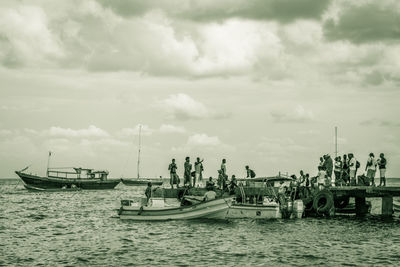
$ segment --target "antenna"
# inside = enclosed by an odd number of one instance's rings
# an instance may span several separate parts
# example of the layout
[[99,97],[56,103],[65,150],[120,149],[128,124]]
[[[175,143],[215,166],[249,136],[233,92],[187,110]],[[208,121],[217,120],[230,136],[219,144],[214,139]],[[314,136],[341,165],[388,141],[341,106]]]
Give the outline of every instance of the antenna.
[[336,125],[335,130],[335,159],[338,155],[338,150],[337,135],[337,128],[338,128]]
[[141,131],[142,125],[139,125],[139,142],[138,155],[137,170],[137,177],[139,180],[140,176],[139,171],[140,160],[141,144]]

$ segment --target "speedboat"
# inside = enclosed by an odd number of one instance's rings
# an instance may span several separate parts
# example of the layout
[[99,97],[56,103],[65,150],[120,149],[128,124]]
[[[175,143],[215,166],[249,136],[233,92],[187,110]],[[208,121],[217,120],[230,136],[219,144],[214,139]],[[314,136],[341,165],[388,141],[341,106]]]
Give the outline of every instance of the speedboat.
[[138,205],[128,200],[121,200],[121,206],[118,211],[118,214],[121,219],[127,219],[143,221],[154,221],[177,220],[197,219],[201,218],[210,219],[225,219],[232,200],[231,198],[220,198],[196,203],[186,206],[175,206],[169,207],[164,206],[163,199],[158,199],[155,198],[151,199],[152,205],[147,206],[143,205]]

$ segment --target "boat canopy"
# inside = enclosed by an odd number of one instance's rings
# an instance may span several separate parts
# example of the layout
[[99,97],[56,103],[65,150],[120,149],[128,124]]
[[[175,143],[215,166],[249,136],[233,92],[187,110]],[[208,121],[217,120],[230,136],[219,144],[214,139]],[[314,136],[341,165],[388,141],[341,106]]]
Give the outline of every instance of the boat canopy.
[[48,177],[65,178],[75,178],[82,179],[80,178],[97,179],[106,180],[109,173],[107,170],[96,170],[88,168],[74,167],[62,167],[60,168],[48,168],[47,173]]

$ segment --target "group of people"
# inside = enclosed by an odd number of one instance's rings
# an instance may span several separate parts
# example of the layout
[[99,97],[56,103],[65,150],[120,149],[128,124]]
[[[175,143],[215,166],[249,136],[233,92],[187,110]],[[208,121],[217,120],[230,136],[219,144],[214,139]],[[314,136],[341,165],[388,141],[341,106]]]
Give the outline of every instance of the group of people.
[[[203,173],[204,169],[203,164],[204,159],[200,160],[198,156],[194,164],[194,171],[193,166],[190,161],[190,157],[186,157],[184,164],[184,180],[183,182],[184,186],[193,187],[199,186],[203,186]],[[228,178],[226,164],[226,159],[222,159],[220,168],[218,171],[217,187],[221,189],[225,189],[235,187],[237,184],[235,175],[232,175],[231,181],[228,181]],[[170,173],[170,182],[171,188],[174,188],[174,184],[179,189],[180,179],[177,173],[178,168],[175,159],[172,159],[171,163],[169,164],[168,169]],[[245,166],[246,172],[248,178],[255,178],[256,174],[249,166]],[[212,180],[212,177],[210,177],[206,184],[206,187],[215,186],[215,184]]]
[[[386,179],[385,177],[387,160],[382,152],[377,160],[375,158],[374,153],[370,153],[365,168],[365,174],[363,175],[357,176],[358,169],[362,166],[360,163],[355,157],[353,153],[343,154],[343,157],[337,156],[333,162],[332,158],[328,155],[321,156],[318,170],[317,181],[318,185],[335,185],[339,186],[350,185],[367,185],[376,186],[375,179],[376,172],[379,168],[380,178],[380,182],[378,186],[386,186]],[[363,179],[362,181],[358,179]]]

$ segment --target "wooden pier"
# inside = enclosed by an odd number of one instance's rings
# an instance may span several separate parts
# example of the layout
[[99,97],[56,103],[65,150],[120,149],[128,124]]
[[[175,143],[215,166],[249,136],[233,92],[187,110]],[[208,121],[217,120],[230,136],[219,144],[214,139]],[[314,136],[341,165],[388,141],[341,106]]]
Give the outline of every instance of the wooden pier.
[[[400,197],[400,187],[383,187],[361,186],[347,186],[343,187],[330,187],[326,189],[332,193],[334,200],[355,197],[356,214],[360,216],[365,215],[368,211],[368,207],[366,201],[367,198],[382,198],[382,208],[381,206],[382,215],[387,216],[392,216],[393,212],[393,197]],[[155,196],[169,198],[179,198],[184,195],[204,196],[206,188],[192,188],[188,189],[182,188],[177,189],[170,189],[156,190],[154,193]],[[244,194],[249,197],[270,196],[277,196],[279,188],[277,187],[244,187],[243,190]],[[236,187],[236,196],[239,196],[243,193]],[[318,190],[316,189],[312,189],[314,196]],[[223,193],[219,190],[216,190],[221,194]],[[312,202],[312,197],[308,200]]]
[[356,215],[363,215],[367,212],[366,203],[366,198],[382,198],[382,206],[381,210],[383,216],[392,216],[393,212],[393,197],[397,197],[400,196],[400,187],[383,187],[361,186],[352,186],[348,187],[333,187],[329,189],[333,194],[335,198],[346,197],[354,197],[356,205]]

